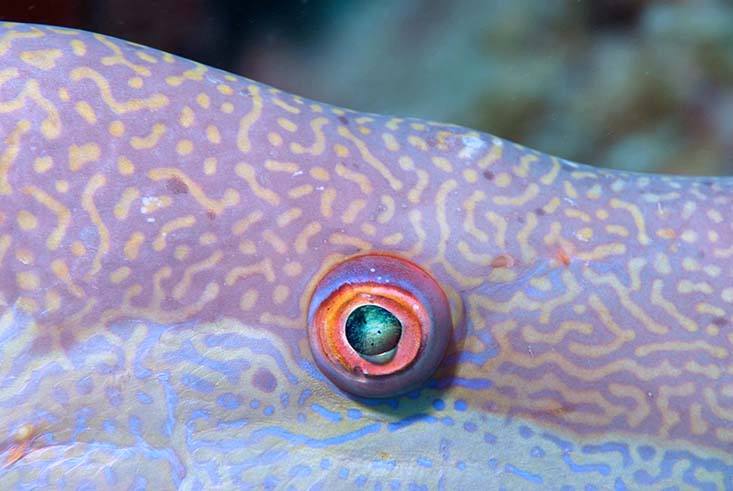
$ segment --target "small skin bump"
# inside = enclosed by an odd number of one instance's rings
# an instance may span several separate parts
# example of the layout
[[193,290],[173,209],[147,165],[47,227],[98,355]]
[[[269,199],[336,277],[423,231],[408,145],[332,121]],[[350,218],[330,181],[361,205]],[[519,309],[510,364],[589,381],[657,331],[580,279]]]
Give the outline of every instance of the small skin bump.
[[269,143],[274,147],[278,147],[282,145],[283,144],[283,140],[282,136],[277,133],[273,132],[269,132],[267,136]]
[[495,185],[501,188],[505,188],[511,184],[512,179],[511,175],[505,172],[502,172],[495,176],[494,181]]
[[125,243],[123,247],[123,251],[126,258],[131,261],[136,259],[139,253],[140,247],[144,243],[145,237],[141,232],[133,232]]
[[318,166],[310,168],[309,174],[315,179],[324,182],[329,180],[330,178],[328,171],[322,167]]
[[15,254],[16,259],[21,263],[25,265],[32,265],[34,262],[34,256],[33,252],[29,249],[25,248],[16,249]]
[[692,230],[685,230],[680,234],[680,238],[684,241],[688,243],[693,243],[697,242],[698,238],[698,236],[696,232]]
[[334,146],[334,150],[337,156],[341,158],[345,158],[349,156],[350,154],[348,148],[341,144],[335,144]]
[[220,107],[220,111],[225,114],[229,114],[233,113],[234,109],[234,107],[232,103],[226,102],[222,103]]
[[203,234],[199,237],[199,245],[206,247],[206,246],[210,246],[216,243],[217,241],[217,236],[212,233],[208,232]]
[[45,309],[49,312],[54,312],[58,310],[61,306],[61,295],[55,290],[48,290],[45,295]]
[[194,146],[192,141],[185,139],[178,141],[176,145],[176,152],[181,156],[185,156],[189,155],[193,152]]
[[143,87],[144,83],[143,79],[140,77],[134,76],[136,77],[131,77],[127,82],[129,87],[135,89],[139,89]]
[[257,302],[258,297],[258,293],[256,289],[251,288],[245,291],[240,298],[239,307],[242,311],[248,311],[252,310],[255,306]]
[[277,123],[280,127],[289,132],[295,132],[298,130],[298,126],[292,121],[286,118],[278,118]]
[[283,271],[287,277],[295,277],[301,274],[303,270],[303,267],[301,263],[297,261],[288,261],[283,267]]
[[126,280],[130,275],[132,271],[129,267],[123,266],[111,272],[109,276],[110,280],[113,284],[119,284]]
[[733,303],[733,288],[729,287],[723,289],[720,295],[722,300],[727,303]]
[[505,254],[501,254],[491,259],[490,266],[493,268],[511,268],[515,265],[515,261],[513,257],[509,255]]
[[82,242],[77,240],[72,243],[71,247],[71,251],[73,255],[77,257],[81,257],[85,255],[87,251],[86,252],[86,248]]
[[[435,165],[435,167],[444,172],[449,173],[453,172],[453,167],[449,159],[443,157],[435,156],[431,158],[431,162]],[[494,176],[493,172],[489,171],[485,171],[483,174],[488,180],[492,180]],[[490,174],[491,178],[487,177]]]
[[196,97],[196,102],[200,107],[204,109],[208,109],[210,106],[210,97],[205,93],[199,93]]
[[53,166],[53,158],[49,156],[43,156],[35,159],[33,166],[36,173],[42,174],[50,170]]
[[132,175],[135,171],[135,166],[127,157],[123,155],[118,158],[117,163],[117,169],[120,175],[127,176]]
[[27,231],[35,229],[38,225],[38,221],[35,215],[26,210],[21,210],[17,215],[17,222],[21,229]]
[[590,241],[593,237],[593,229],[589,227],[584,227],[576,233],[576,238],[582,242],[586,242]]
[[70,187],[69,181],[63,180],[59,180],[55,181],[54,186],[57,192],[62,193],[67,193]]
[[75,104],[75,108],[77,112],[85,121],[91,125],[96,124],[97,118],[95,111],[92,108],[86,101],[80,101]]
[[63,52],[58,49],[47,49],[43,50],[24,51],[20,53],[20,59],[26,63],[36,68],[47,71],[51,70],[56,67],[57,61],[63,56]]
[[273,302],[277,305],[282,304],[288,297],[290,293],[290,289],[285,285],[277,285],[273,291]]
[[217,90],[223,95],[227,96],[231,96],[234,92],[234,91],[231,86],[230,86],[226,84],[220,84],[218,85],[217,86]]
[[210,143],[215,144],[221,144],[221,135],[217,127],[213,125],[208,125],[206,129],[206,133],[207,139]]
[[179,116],[179,124],[184,128],[189,128],[193,126],[195,121],[195,116],[193,110],[188,106],[184,106]]
[[125,130],[124,123],[118,120],[115,120],[110,123],[108,130],[109,134],[114,137],[118,138],[123,136]]
[[218,160],[214,157],[209,157],[204,160],[203,170],[204,174],[208,176],[212,176],[216,174]]
[[676,238],[677,234],[675,230],[670,228],[662,228],[664,229],[660,229],[656,232],[658,237],[670,240]]
[[23,290],[32,291],[38,289],[40,285],[40,280],[36,274],[32,272],[20,272],[16,274],[16,282],[19,288]]
[[82,40],[75,39],[70,42],[71,48],[72,46],[72,51],[76,56],[80,57],[85,55],[87,50],[86,44]]
[[174,248],[174,255],[175,259],[179,261],[183,261],[187,259],[191,252],[191,248],[186,245],[179,245]]
[[472,184],[476,183],[478,180],[478,173],[473,169],[463,169],[465,170],[461,173],[464,179],[467,183]]

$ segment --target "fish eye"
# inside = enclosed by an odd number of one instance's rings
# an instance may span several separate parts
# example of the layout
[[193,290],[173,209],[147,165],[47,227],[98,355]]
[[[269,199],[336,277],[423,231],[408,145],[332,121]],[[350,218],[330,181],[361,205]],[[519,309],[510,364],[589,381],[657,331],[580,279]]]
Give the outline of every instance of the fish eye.
[[442,360],[452,334],[451,315],[448,300],[440,286],[425,270],[405,259],[384,254],[367,254],[346,259],[332,267],[317,283],[311,298],[308,315],[308,333],[311,350],[318,368],[339,388],[356,396],[381,398],[395,396],[420,387],[434,372]]

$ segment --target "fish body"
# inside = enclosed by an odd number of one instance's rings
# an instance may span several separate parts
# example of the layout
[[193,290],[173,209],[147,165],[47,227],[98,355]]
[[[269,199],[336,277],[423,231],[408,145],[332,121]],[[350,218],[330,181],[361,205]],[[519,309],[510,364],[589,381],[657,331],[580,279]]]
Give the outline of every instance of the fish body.
[[[601,170],[555,158],[471,129],[413,119],[360,113],[319,103],[152,49],[100,35],[46,26],[5,24],[0,27],[0,478],[3,489],[542,489],[733,489],[733,227],[728,217],[733,198],[733,180],[648,175]],[[454,332],[444,360],[424,387],[396,398],[361,399],[339,390],[315,365],[307,337],[307,311],[317,281],[341,260],[371,252],[409,259],[431,274],[447,295]]]

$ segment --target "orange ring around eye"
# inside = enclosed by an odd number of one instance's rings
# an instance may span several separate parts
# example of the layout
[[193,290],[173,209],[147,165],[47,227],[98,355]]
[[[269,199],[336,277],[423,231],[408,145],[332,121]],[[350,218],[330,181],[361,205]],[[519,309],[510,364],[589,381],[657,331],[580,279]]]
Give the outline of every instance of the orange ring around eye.
[[[318,283],[311,298],[308,333],[312,352],[317,366],[334,384],[343,390],[363,397],[391,397],[417,388],[429,378],[442,360],[452,332],[450,309],[447,298],[440,287],[430,275],[413,263],[402,258],[381,254],[369,254],[348,259],[332,268]],[[364,305],[375,305],[384,309],[397,318],[402,328],[393,356],[385,362],[376,362],[358,352],[348,341],[345,328],[347,319],[355,310]]]

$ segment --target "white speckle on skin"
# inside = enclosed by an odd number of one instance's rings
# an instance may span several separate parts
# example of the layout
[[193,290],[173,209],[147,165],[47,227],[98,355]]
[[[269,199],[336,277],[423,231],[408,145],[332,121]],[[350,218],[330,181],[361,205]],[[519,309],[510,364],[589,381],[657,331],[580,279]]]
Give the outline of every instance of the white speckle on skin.
[[464,146],[458,154],[459,158],[465,159],[469,159],[475,156],[476,153],[485,146],[485,143],[479,138],[472,136],[463,136],[461,140]]
[[146,196],[141,198],[142,204],[141,209],[140,207],[140,212],[144,214],[150,213],[162,205],[162,201],[158,197],[154,196]]
[[370,272],[373,273],[376,271],[375,268],[370,268]]

